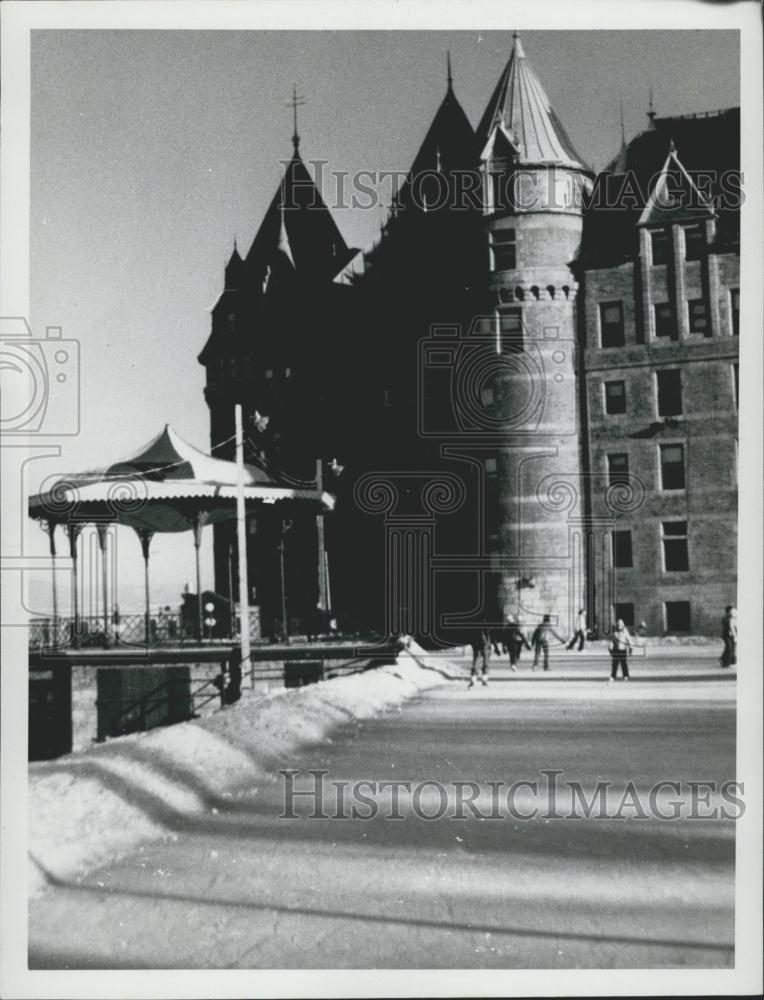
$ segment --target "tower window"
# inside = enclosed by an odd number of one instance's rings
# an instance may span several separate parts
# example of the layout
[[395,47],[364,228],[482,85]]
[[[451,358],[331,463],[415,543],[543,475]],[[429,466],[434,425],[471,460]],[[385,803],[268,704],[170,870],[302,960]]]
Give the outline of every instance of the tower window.
[[679,415],[683,413],[682,397],[681,372],[678,368],[656,371],[657,393],[657,402],[658,416],[666,417]]
[[685,259],[689,261],[698,260],[702,258],[706,247],[705,233],[703,228],[699,225],[692,225],[684,228],[685,244]]
[[274,370],[269,368],[270,369],[266,369],[264,374],[266,379],[271,380],[269,379],[273,379],[274,375]]
[[689,570],[688,551],[687,522],[683,521],[662,522],[662,537],[664,560],[664,570],[671,572],[678,571],[685,572]]
[[732,324],[732,335],[739,336],[739,304],[740,296],[739,289],[730,289],[730,296],[731,316]]
[[605,392],[605,410],[607,414],[622,414],[626,412],[625,382],[623,380],[615,381],[605,382],[604,386]]
[[656,337],[666,337],[674,340],[678,339],[677,329],[673,317],[673,312],[670,303],[664,303],[654,304],[655,326]]
[[625,452],[607,455],[608,467],[608,480],[611,485],[628,483],[629,479],[629,469],[628,456]]
[[623,306],[622,301],[600,303],[601,344],[602,348],[608,348],[624,346],[625,342]]
[[652,265],[664,265],[668,263],[669,259],[671,246],[670,233],[666,230],[659,230],[651,232],[651,243]]
[[688,304],[689,308],[689,329],[691,333],[698,333],[706,336],[710,336],[710,330],[708,322],[708,317],[705,300],[701,299],[690,300]]
[[492,231],[490,235],[491,259],[491,269],[495,271],[514,270],[516,266],[516,238],[514,229],[501,229]]
[[676,632],[689,633],[691,629],[691,623],[690,602],[686,601],[667,601],[664,606],[665,608],[665,614],[666,628],[667,632]]
[[660,445],[661,475],[662,490],[685,490],[684,446],[680,444]]
[[503,307],[498,309],[496,313],[500,332],[510,334],[522,334],[522,309],[519,307]]
[[619,530],[613,532],[613,565],[617,568],[630,568],[633,566],[632,545],[632,534],[630,530]]

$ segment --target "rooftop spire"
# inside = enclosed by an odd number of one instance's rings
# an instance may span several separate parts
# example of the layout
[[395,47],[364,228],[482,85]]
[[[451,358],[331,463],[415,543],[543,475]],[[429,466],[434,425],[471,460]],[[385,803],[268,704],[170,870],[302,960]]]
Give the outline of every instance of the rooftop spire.
[[513,34],[514,45],[513,46],[513,51],[516,58],[525,58],[524,50],[522,44],[520,40],[520,33],[516,30]]
[[620,117],[621,135],[622,147],[626,145],[625,127],[624,118],[624,106],[623,101],[621,98],[620,107]]
[[453,88],[453,80],[451,59],[450,50],[447,50],[447,86],[450,92]]
[[297,108],[306,102],[302,96],[298,97],[296,87],[294,83],[292,100],[288,102],[286,106],[293,108],[293,118],[294,130],[292,138],[295,154],[298,151],[300,139],[298,131]]
[[654,120],[656,116],[656,112],[654,107],[653,90],[652,86],[650,86],[649,93],[649,109],[647,113],[647,117],[649,118],[651,127],[654,125]]

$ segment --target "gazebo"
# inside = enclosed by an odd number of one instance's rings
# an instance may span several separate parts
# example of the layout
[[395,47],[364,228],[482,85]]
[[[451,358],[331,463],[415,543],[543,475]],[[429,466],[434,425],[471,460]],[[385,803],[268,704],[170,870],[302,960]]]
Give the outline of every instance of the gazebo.
[[[150,584],[149,565],[151,540],[156,533],[192,531],[195,549],[197,598],[197,638],[202,639],[200,549],[203,526],[236,517],[237,463],[216,458],[189,444],[168,424],[157,436],[131,456],[102,469],[58,477],[45,492],[29,497],[29,516],[41,522],[49,536],[51,558],[56,559],[55,529],[61,524],[67,533],[72,564],[72,591],[75,645],[79,631],[80,601],[78,578],[78,538],[85,525],[96,526],[101,554],[104,631],[107,642],[110,637],[106,550],[109,529],[118,524],[133,528],[140,540],[144,564],[145,600],[145,640],[150,643]],[[297,488],[280,484],[261,468],[245,464],[243,494],[247,511],[261,504],[305,505],[321,514],[333,508],[334,498],[314,487]],[[59,620],[55,572],[53,576],[53,619]]]

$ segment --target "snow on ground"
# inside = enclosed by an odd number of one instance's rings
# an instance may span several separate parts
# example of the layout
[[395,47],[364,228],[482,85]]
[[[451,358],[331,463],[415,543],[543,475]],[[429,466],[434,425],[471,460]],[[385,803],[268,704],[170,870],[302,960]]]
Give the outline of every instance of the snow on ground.
[[[445,672],[442,660],[431,670],[422,655],[424,651],[414,644],[400,654],[396,664],[300,688],[261,695],[246,690],[237,704],[201,719],[114,739],[53,761],[32,763],[29,768],[29,824],[30,892],[34,894],[56,879],[70,879],[132,850],[141,840],[173,838],[186,817],[214,808],[214,801],[253,780],[290,763],[290,755],[299,747],[326,740],[332,728],[352,720],[365,719],[396,706],[420,691],[442,682]],[[447,670],[454,676],[465,676],[462,668],[449,664]]]

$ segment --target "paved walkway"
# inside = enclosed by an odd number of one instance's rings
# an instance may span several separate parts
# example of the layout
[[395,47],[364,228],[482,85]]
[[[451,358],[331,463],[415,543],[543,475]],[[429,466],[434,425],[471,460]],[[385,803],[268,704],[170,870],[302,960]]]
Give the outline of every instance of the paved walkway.
[[[30,968],[576,968],[732,966],[733,958],[734,825],[730,820],[584,819],[545,818],[548,800],[534,820],[518,818],[502,806],[497,817],[452,819],[455,782],[478,782],[481,803],[494,783],[541,779],[541,770],[558,769],[590,791],[600,779],[647,789],[660,779],[723,781],[735,776],[735,684],[698,662],[678,664],[687,679],[608,684],[599,678],[578,683],[548,674],[540,681],[496,676],[487,689],[449,682],[383,717],[339,730],[332,742],[307,750],[284,765],[299,770],[294,788],[310,788],[308,768],[323,769],[330,781],[436,781],[448,791],[447,815],[435,821],[421,818],[438,810],[439,792],[431,783],[415,809],[411,797],[402,793],[399,819],[307,819],[316,799],[294,799],[295,819],[284,819],[284,779],[264,780],[218,802],[207,815],[178,822],[171,841],[149,845],[76,883],[58,886],[30,905]],[[336,785],[323,803],[328,815],[337,805]],[[389,814],[390,795],[372,801]],[[353,794],[344,811],[361,801]]]

